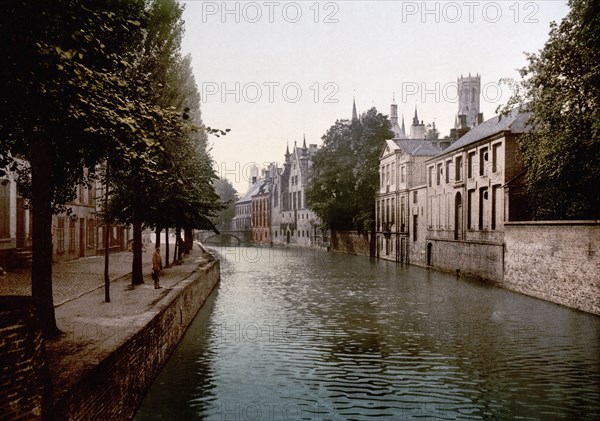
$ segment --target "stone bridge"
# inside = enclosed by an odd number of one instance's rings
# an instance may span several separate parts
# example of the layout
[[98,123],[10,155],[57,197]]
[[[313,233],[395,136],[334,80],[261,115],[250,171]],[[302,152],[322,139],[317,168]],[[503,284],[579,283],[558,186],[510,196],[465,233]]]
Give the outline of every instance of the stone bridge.
[[239,244],[249,242],[251,238],[251,231],[229,230],[220,230],[218,235],[214,231],[208,230],[201,231],[195,231],[196,239],[203,243],[230,243]]

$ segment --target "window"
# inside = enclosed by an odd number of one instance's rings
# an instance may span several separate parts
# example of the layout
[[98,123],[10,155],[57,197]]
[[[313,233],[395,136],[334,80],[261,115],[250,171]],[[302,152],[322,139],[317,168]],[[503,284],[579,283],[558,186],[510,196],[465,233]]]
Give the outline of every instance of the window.
[[455,181],[458,182],[462,180],[462,156],[458,156],[455,160]]
[[446,161],[445,176],[445,182],[448,183],[450,182],[450,168],[452,161],[453,160],[448,160]]
[[391,166],[391,184],[394,185],[395,185],[395,164],[394,162]]
[[405,197],[401,197],[400,212],[400,223],[401,225],[400,230],[401,232],[405,232],[406,222],[405,207],[406,209],[405,202]]
[[468,153],[468,177],[469,179],[473,178],[473,168],[474,162],[475,152],[472,152]]
[[431,187],[432,187],[433,183],[433,175],[434,167],[432,166],[431,165],[428,169],[428,186]]
[[69,243],[68,248],[70,252],[75,251],[75,220],[71,219],[69,221]]
[[401,183],[405,183],[406,181],[406,167],[403,165],[401,168]]
[[441,181],[443,163],[439,163],[437,164],[436,179],[436,184],[439,185],[440,185]]
[[492,146],[492,172],[494,172],[494,173],[498,171],[498,160],[499,150],[501,145],[502,144],[498,143]]
[[479,217],[478,226],[479,230],[483,230],[484,228],[484,221],[486,205],[485,205],[487,201],[488,197],[488,187],[484,187],[479,189]]
[[64,244],[65,240],[64,235],[65,225],[65,221],[64,217],[59,217],[57,223],[57,227],[55,232],[56,238],[56,252],[59,253],[63,253],[64,251]]
[[488,148],[486,147],[482,147],[479,151],[479,175],[482,176],[486,173],[485,172],[486,163],[488,160]]
[[391,223],[394,224],[395,224],[395,209],[396,211],[395,204],[395,198],[392,198],[391,201]]
[[87,220],[87,226],[88,224],[87,231],[87,247],[92,249],[95,245],[95,220],[91,218]]
[[385,176],[384,167],[382,166],[380,170],[381,172],[381,177],[380,186],[382,189],[385,185]]
[[468,191],[467,214],[467,229],[473,229],[473,220],[474,206],[474,202],[475,190],[470,190]]
[[417,194],[418,192],[417,191],[413,191],[413,203],[417,203],[418,194]]
[[413,241],[417,241],[418,237],[418,215],[413,215]]
[[492,201],[491,205],[492,209],[491,220],[491,229],[493,230],[497,229],[497,228],[500,223],[499,217],[500,217],[501,213],[502,215],[500,206],[501,200],[500,201],[501,186],[497,185],[492,187],[492,195],[491,199]]

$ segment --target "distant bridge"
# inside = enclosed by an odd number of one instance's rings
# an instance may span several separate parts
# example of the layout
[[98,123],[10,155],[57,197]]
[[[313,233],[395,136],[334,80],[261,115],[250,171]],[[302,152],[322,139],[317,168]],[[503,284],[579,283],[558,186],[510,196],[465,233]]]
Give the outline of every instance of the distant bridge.
[[220,230],[218,234],[210,230],[205,231],[196,231],[196,237],[200,242],[205,243],[235,243],[239,244],[249,242],[250,231],[230,230]]

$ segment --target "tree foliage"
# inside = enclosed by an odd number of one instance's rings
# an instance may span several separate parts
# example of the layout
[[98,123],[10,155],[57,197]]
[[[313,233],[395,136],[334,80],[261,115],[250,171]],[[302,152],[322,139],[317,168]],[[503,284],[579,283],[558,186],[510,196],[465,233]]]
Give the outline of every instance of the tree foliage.
[[323,146],[314,154],[310,180],[306,195],[308,206],[320,217],[326,228],[339,229],[353,229],[363,233],[374,229],[375,215],[374,206],[379,177],[379,157],[386,139],[393,138],[390,120],[373,108],[362,115],[360,119],[349,120],[338,120],[323,137]]
[[214,180],[213,186],[220,199],[226,208],[220,211],[213,220],[218,229],[229,229],[231,222],[235,215],[235,204],[239,199],[239,195],[229,180],[222,178]]
[[570,11],[560,24],[552,23],[548,41],[540,52],[527,55],[529,64],[520,70],[522,81],[516,85],[516,93],[510,100],[506,108],[525,103],[532,115],[530,122],[531,130],[521,137],[520,147],[527,169],[529,197],[536,219],[600,219],[600,67],[597,62],[600,49],[600,3],[594,0],[570,0]]
[[[199,208],[210,214],[219,198],[204,187],[214,178],[202,128],[186,121],[193,117],[201,124],[197,92],[188,92],[193,84],[190,64],[180,57],[179,46],[182,34],[181,7],[173,0],[48,0],[40,3],[27,0],[6,0],[0,19],[0,49],[3,59],[0,74],[2,112],[0,116],[0,167],[3,171],[18,171],[19,189],[31,200],[33,216],[33,248],[32,293],[37,303],[45,334],[57,334],[52,293],[52,245],[51,232],[52,214],[65,210],[65,204],[74,199],[77,185],[91,181],[100,165],[110,165],[112,178],[123,177],[112,186],[128,186],[129,202],[121,201],[123,208],[135,210],[123,222],[134,221],[134,237],[139,239],[134,256],[134,276],[141,275],[141,223],[157,216],[148,216],[146,204],[167,191],[196,198],[187,204],[190,214]],[[206,128],[205,132],[219,135],[225,132]],[[195,160],[183,162],[183,155],[193,155]],[[160,188],[154,188],[157,178],[165,182]],[[199,225],[200,215],[196,213],[193,225]],[[180,189],[167,187],[183,185]]]

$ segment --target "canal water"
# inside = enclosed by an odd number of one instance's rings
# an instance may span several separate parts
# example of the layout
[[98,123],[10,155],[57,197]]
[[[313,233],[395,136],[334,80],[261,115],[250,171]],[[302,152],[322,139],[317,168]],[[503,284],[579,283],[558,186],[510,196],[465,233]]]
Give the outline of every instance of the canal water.
[[555,420],[600,420],[600,318],[490,286],[419,268],[354,256],[303,249],[224,247],[212,249],[222,260],[222,284],[211,295],[150,390],[136,416],[135,420],[359,420],[382,419],[405,420]]

